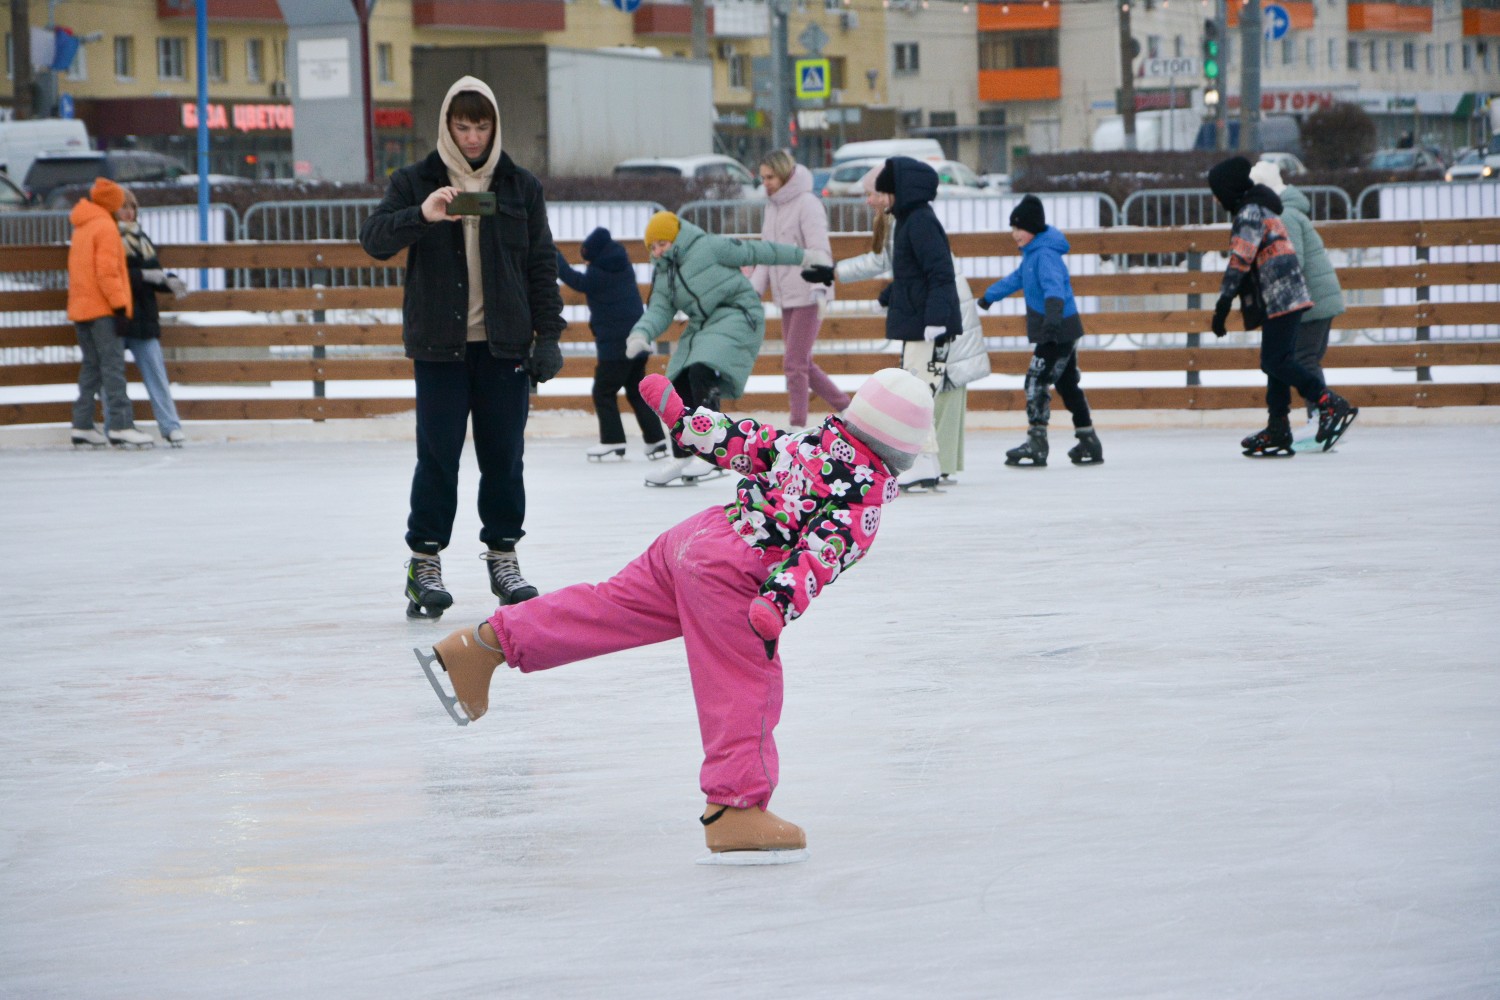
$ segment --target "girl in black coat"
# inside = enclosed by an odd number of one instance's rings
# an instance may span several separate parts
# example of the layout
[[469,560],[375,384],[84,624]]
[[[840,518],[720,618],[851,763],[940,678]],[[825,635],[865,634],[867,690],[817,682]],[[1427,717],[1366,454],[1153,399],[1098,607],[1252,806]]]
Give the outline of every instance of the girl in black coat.
[[623,387],[643,436],[647,459],[664,459],[669,451],[659,419],[642,397],[638,387],[644,377],[649,355],[627,358],[624,345],[627,336],[644,311],[633,265],[625,248],[613,239],[608,229],[601,227],[594,229],[580,246],[587,268],[581,273],[570,266],[559,251],[557,258],[559,280],[586,296],[590,317],[590,327],[596,342],[596,364],[592,392],[599,427],[601,443],[586,450],[588,459],[598,461],[610,455],[625,456],[625,435],[616,396]]

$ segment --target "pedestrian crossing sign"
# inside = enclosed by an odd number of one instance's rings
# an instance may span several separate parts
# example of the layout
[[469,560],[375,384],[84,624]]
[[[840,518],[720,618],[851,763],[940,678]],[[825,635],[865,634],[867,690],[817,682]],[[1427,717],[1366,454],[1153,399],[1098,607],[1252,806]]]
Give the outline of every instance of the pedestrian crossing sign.
[[796,81],[795,96],[799,99],[828,98],[831,94],[830,60],[826,58],[809,58],[795,60],[795,77]]

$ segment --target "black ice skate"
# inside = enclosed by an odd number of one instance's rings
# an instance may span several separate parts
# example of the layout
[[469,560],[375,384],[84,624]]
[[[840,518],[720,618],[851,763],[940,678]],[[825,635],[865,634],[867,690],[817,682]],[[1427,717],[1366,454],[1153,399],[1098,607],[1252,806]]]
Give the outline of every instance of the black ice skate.
[[1293,435],[1288,424],[1284,422],[1278,424],[1274,423],[1263,430],[1240,441],[1244,455],[1248,457],[1291,457],[1295,455]]
[[527,582],[520,572],[518,558],[514,550],[508,551],[488,550],[479,557],[487,562],[492,593],[505,605],[512,605],[538,597],[538,589]]
[[441,575],[440,556],[414,553],[408,563],[405,591],[409,603],[406,611],[407,619],[433,621],[440,619],[444,611],[452,605],[453,599],[445,587]]
[[1322,451],[1331,450],[1360,412],[1357,407],[1353,407],[1341,396],[1329,390],[1318,399],[1319,424],[1315,440],[1322,443]]
[[1007,451],[1005,465],[1010,466],[1019,466],[1046,467],[1049,450],[1046,427],[1031,427],[1028,432],[1028,440],[1016,448]]
[[1079,442],[1068,451],[1068,456],[1074,465],[1103,464],[1102,446],[1094,430],[1090,427],[1076,429],[1075,434]]

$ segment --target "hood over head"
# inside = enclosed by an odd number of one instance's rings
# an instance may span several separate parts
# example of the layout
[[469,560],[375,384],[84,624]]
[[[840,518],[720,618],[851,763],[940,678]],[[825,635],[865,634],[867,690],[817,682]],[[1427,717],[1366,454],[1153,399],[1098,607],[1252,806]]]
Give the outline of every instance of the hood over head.
[[1254,183],[1250,178],[1251,166],[1250,161],[1242,156],[1235,156],[1216,165],[1208,172],[1207,178],[1210,189],[1223,208],[1232,215],[1237,212],[1244,198]]
[[770,196],[770,201],[779,205],[788,203],[803,194],[811,193],[813,188],[813,179],[811,171],[804,165],[798,163],[792,173],[778,190]]
[[119,211],[125,203],[126,197],[124,189],[114,182],[104,177],[97,177],[90,191],[89,199],[112,215]]
[[898,156],[887,160],[876,180],[876,189],[894,195],[893,211],[900,216],[917,205],[931,201],[936,197],[939,180],[937,172],[928,164],[910,157]]
[[613,242],[612,236],[609,230],[603,227],[598,227],[591,231],[581,244],[581,256],[586,261],[592,261]]
[[[455,176],[475,176],[487,178],[493,173],[502,153],[501,128],[498,104],[490,87],[478,78],[466,75],[456,80],[445,96],[439,113],[437,150],[445,166]],[[451,136],[448,126],[448,110],[455,96],[462,91],[474,91],[484,97],[495,110],[495,129],[492,143],[486,159],[477,167],[471,165]]]

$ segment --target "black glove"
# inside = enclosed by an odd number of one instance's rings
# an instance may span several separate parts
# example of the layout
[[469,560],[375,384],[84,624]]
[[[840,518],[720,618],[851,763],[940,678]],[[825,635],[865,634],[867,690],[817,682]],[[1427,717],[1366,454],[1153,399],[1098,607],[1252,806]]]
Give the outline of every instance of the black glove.
[[977,300],[977,304],[979,308],[986,311],[990,309],[994,303],[993,301],[985,297],[982,297]]
[[530,355],[522,364],[523,369],[529,374],[534,382],[539,383],[548,381],[557,375],[563,367],[563,360],[558,341],[550,339],[538,339],[534,344]]
[[1221,296],[1218,300],[1214,312],[1211,329],[1215,336],[1223,338],[1226,334],[1226,320],[1234,302],[1233,296]]
[[804,268],[801,272],[802,279],[809,283],[831,286],[835,280],[835,271],[832,266],[822,265],[814,265]]
[[950,345],[955,338],[955,335],[951,333],[945,333],[935,338],[932,342],[936,350]]
[[878,302],[881,307],[888,308],[892,292],[892,284],[887,284],[881,291],[878,296]]
[[122,337],[126,337],[130,335],[130,320],[125,309],[121,308],[113,311],[113,324],[116,335]]

